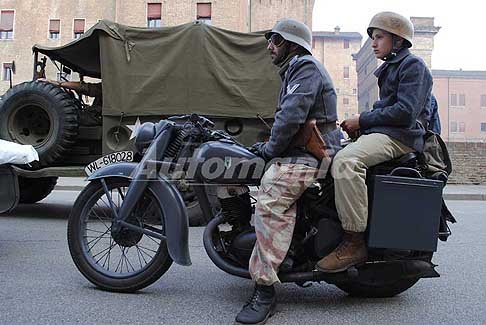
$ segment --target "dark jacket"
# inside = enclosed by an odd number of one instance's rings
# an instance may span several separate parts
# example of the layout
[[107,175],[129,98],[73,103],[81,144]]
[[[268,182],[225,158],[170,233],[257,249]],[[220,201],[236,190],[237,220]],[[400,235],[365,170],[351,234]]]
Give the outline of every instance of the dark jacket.
[[429,105],[432,86],[432,75],[423,60],[412,54],[405,48],[398,52],[397,56],[385,62],[375,71],[378,81],[380,100],[375,102],[371,111],[361,113],[359,120],[362,134],[380,133],[385,134],[418,151],[422,151],[424,143],[423,136],[425,132],[424,125],[427,112],[427,105]]
[[440,118],[438,112],[438,104],[436,99],[434,95],[432,94],[431,93],[430,104],[431,105],[428,105],[427,115],[426,119],[428,123],[428,129],[433,132],[440,135],[441,133],[441,127]]
[[321,63],[316,60],[313,56],[308,55],[294,57],[290,62],[288,68],[282,76],[282,83],[278,101],[278,105],[269,141],[265,146],[265,154],[268,158],[281,157],[312,157],[301,148],[295,148],[290,145],[295,135],[299,129],[308,119],[315,118],[322,133],[324,134],[331,129],[336,129],[335,124],[337,120],[336,103],[336,94],[330,76]]

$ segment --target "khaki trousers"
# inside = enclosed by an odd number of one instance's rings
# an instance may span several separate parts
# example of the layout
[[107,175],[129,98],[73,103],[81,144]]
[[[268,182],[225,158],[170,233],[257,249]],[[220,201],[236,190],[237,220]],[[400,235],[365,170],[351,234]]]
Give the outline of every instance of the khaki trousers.
[[344,230],[355,232],[363,232],[366,230],[368,218],[368,204],[367,187],[365,182],[366,178],[366,170],[370,167],[392,159],[397,158],[405,154],[413,151],[413,149],[386,135],[378,133],[360,136],[356,142],[350,144],[340,151],[335,155],[331,168],[331,173],[334,179],[336,208]]
[[296,201],[302,194],[316,179],[318,169],[301,164],[286,164],[274,163],[265,173],[261,181],[261,185],[258,192],[255,210],[254,223],[257,240],[252,253],[249,264],[249,271],[253,280],[260,285],[271,285],[279,281],[277,274],[280,265],[285,258],[290,246],[296,221]]

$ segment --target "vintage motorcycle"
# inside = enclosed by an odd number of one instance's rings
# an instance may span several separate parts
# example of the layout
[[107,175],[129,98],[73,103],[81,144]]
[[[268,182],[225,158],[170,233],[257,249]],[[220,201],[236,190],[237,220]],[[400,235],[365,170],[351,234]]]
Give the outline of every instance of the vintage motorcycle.
[[[118,292],[132,292],[150,285],[166,273],[173,261],[181,265],[191,265],[188,244],[188,221],[183,198],[178,189],[189,182],[197,196],[207,222],[203,237],[204,247],[212,262],[223,271],[242,278],[249,278],[248,263],[256,238],[252,222],[255,199],[251,196],[250,186],[258,186],[264,170],[257,162],[262,160],[221,130],[211,130],[214,124],[204,117],[193,114],[141,125],[135,141],[139,161],[113,164],[98,170],[88,178],[90,182],[80,194],[73,207],[68,224],[68,242],[71,255],[76,266],[87,279],[101,289]],[[343,233],[334,205],[333,181],[328,173],[306,191],[298,201],[297,221],[290,249],[278,276],[282,282],[292,282],[301,286],[322,281],[335,285],[351,295],[366,297],[390,297],[405,291],[422,278],[439,277],[431,258],[437,246],[437,238],[446,239],[450,232],[444,225],[447,214],[442,198],[443,181],[424,179],[421,175],[416,156],[411,154],[372,168],[367,178],[370,183],[370,219],[368,231],[369,260],[340,273],[322,273],[314,268],[315,263],[334,249],[340,241]],[[432,203],[424,202],[424,196]]]

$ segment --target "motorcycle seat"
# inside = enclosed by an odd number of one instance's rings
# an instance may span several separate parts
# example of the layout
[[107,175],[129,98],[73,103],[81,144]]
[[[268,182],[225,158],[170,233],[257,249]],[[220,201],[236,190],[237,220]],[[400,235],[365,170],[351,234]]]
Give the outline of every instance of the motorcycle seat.
[[400,167],[405,167],[414,169],[418,169],[419,164],[418,157],[418,153],[414,152],[410,152],[397,158],[381,163],[370,168],[370,174],[388,174],[394,169]]

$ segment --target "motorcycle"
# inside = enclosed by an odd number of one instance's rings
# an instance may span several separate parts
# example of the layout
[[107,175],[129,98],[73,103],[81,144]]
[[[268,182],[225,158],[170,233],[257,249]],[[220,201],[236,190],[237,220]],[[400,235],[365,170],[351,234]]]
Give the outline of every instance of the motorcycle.
[[[90,182],[80,194],[75,203],[68,221],[68,241],[70,253],[77,268],[88,280],[101,289],[117,292],[133,292],[149,286],[165,274],[173,262],[187,266],[191,264],[188,246],[188,221],[184,200],[177,188],[189,182],[199,201],[207,223],[203,236],[204,248],[213,263],[225,273],[249,279],[248,264],[256,238],[252,222],[255,200],[249,187],[258,186],[264,170],[257,162],[262,160],[224,132],[211,129],[215,125],[205,117],[194,114],[162,120],[158,123],[143,123],[134,141],[139,162],[125,162],[109,165],[95,172],[88,178]],[[297,220],[290,249],[280,269],[279,276],[281,282],[290,282],[305,287],[310,283],[323,281],[336,286],[351,295],[365,297],[392,297],[410,288],[421,278],[440,277],[431,261],[439,236],[443,239],[450,235],[448,227],[444,228],[444,209],[442,197],[443,180],[426,180],[421,176],[415,153],[371,168],[367,180],[371,191],[378,191],[383,184],[409,191],[410,183],[421,182],[415,191],[418,201],[431,190],[434,194],[434,209],[425,209],[426,214],[430,213],[430,222],[409,225],[416,213],[412,211],[394,211],[407,214],[404,221],[394,220],[391,224],[379,219],[380,202],[385,205],[385,214],[391,215],[389,204],[399,204],[395,199],[403,200],[403,193],[385,189],[386,198],[379,199],[370,192],[370,205],[373,209],[367,231],[369,251],[368,261],[338,273],[323,273],[314,268],[316,261],[331,252],[340,242],[343,233],[334,204],[333,178],[327,172],[297,200]],[[405,246],[396,243],[396,238],[404,236]],[[396,224],[407,229],[392,229]]]

